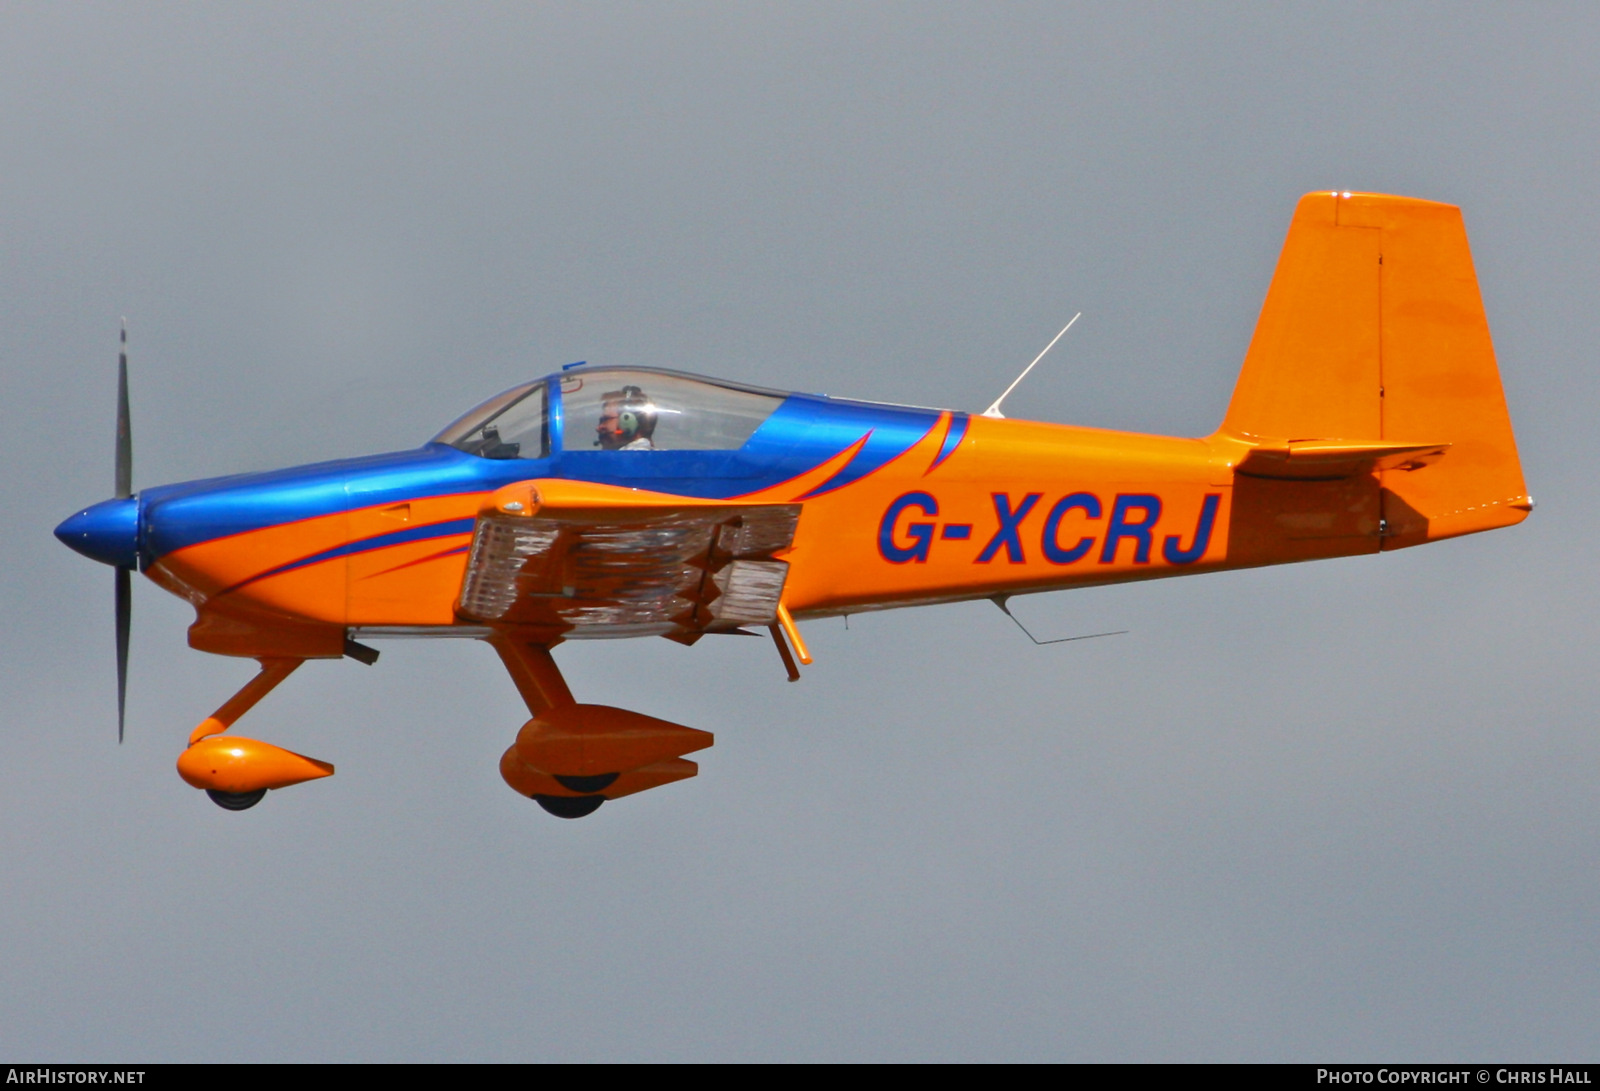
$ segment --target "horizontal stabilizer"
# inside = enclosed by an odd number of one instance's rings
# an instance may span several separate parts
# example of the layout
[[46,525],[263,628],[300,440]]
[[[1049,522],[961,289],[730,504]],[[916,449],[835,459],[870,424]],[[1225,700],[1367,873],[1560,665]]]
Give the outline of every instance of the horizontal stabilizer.
[[1279,445],[1265,445],[1253,448],[1236,467],[1237,472],[1248,476],[1277,479],[1328,480],[1358,476],[1375,471],[1409,471],[1422,468],[1438,460],[1451,445],[1444,443],[1344,442],[1317,440],[1298,440]]

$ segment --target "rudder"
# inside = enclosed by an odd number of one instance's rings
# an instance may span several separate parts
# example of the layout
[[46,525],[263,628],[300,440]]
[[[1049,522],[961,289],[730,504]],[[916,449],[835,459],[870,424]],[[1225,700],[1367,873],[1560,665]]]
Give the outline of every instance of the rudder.
[[1374,469],[1381,498],[1381,548],[1391,549],[1519,522],[1530,508],[1460,210],[1454,206],[1408,198],[1322,191],[1300,200],[1221,431],[1262,448],[1278,448],[1302,441],[1354,444],[1449,444],[1442,458],[1414,469]]

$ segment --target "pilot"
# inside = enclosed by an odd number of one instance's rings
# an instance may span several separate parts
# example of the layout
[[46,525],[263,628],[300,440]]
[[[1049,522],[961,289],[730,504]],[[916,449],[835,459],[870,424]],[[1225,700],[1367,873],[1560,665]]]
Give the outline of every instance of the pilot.
[[654,450],[652,438],[657,420],[657,410],[639,386],[627,385],[622,390],[604,393],[601,398],[601,413],[597,428],[596,445],[605,450]]

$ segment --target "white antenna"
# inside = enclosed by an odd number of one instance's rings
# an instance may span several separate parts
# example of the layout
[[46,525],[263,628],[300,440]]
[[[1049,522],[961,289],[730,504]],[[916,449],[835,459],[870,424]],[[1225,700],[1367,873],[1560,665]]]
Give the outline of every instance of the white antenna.
[[1001,404],[1034,367],[1050,350],[1081,316],[1079,311],[1045,348],[1020,374],[982,415],[991,418],[1004,418],[1000,408]]

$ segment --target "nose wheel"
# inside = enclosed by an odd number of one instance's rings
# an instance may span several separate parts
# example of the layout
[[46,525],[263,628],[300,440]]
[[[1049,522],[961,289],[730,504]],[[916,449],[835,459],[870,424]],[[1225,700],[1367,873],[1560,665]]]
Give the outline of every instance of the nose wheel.
[[263,788],[254,791],[238,793],[211,789],[206,789],[206,794],[221,808],[231,811],[242,811],[252,808],[264,798],[267,789]]

